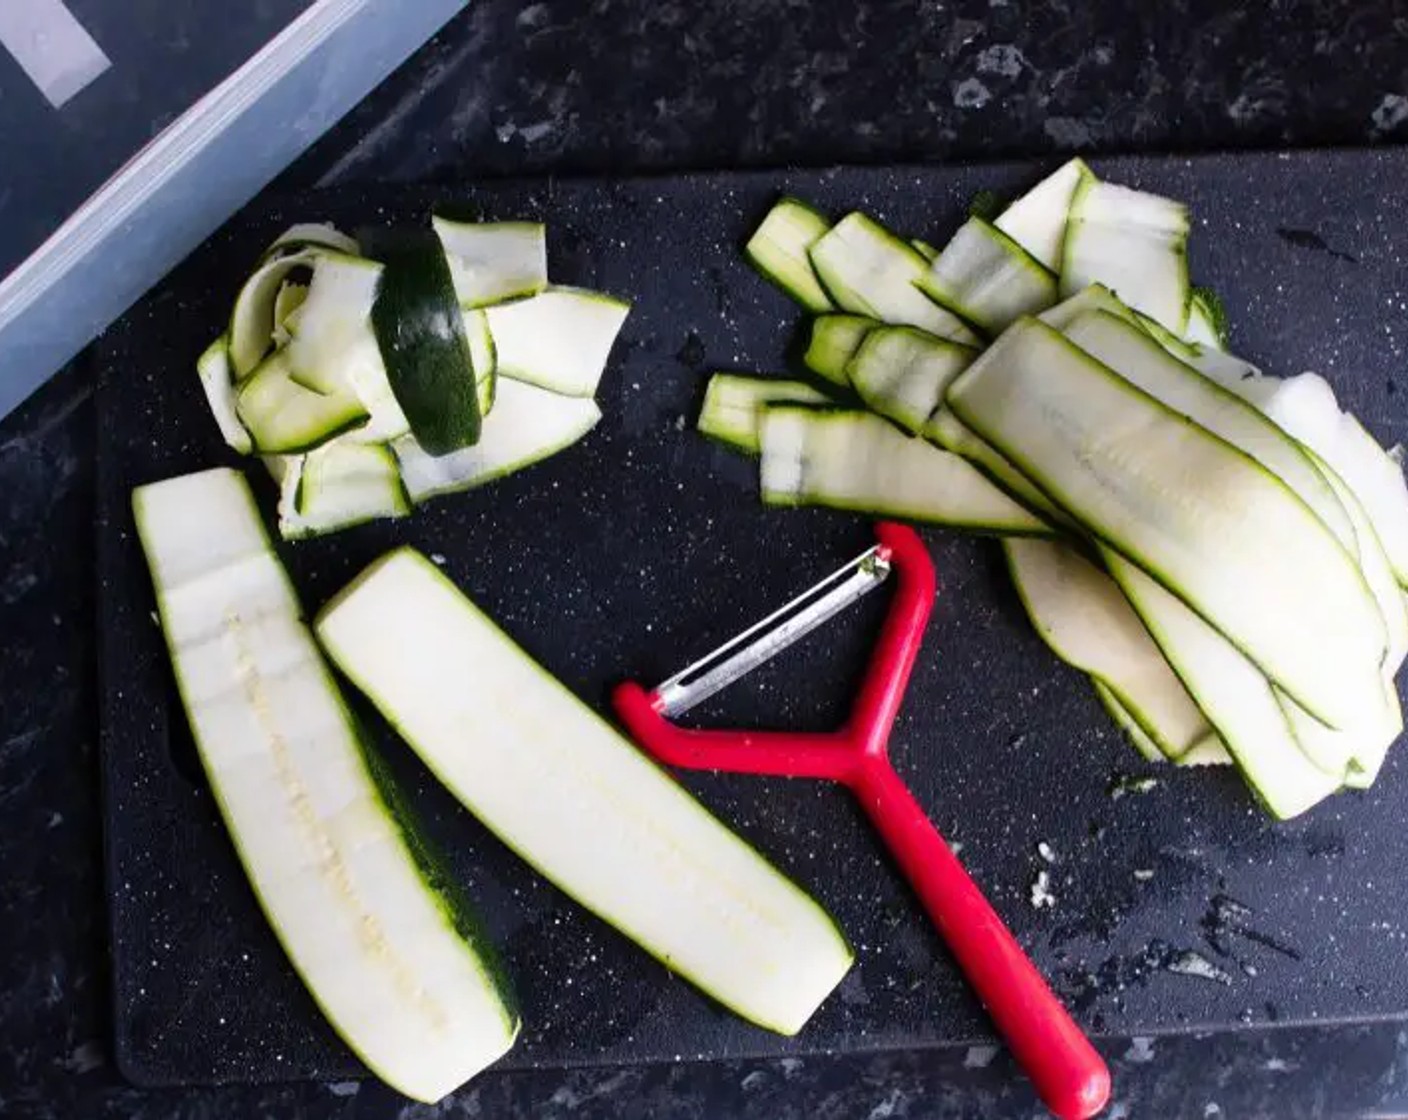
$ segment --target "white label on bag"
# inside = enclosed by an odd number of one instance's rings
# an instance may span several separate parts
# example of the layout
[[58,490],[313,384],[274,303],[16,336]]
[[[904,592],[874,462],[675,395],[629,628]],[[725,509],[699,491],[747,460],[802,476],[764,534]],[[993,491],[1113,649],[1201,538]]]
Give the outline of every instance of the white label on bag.
[[110,67],[109,59],[61,0],[0,0],[0,41],[55,109],[60,107]]

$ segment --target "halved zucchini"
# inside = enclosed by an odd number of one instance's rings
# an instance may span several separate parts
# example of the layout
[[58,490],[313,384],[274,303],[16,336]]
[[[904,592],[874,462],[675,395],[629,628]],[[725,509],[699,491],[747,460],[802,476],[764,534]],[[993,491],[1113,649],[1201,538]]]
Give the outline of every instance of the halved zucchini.
[[261,906],[292,964],[335,1029],[366,1064],[398,1091],[425,1102],[437,1101],[510,1049],[520,1022],[492,948],[478,933],[460,895],[420,853],[427,851],[373,751],[363,743],[307,628],[285,573],[272,552],[248,489],[239,473],[218,468],[141,487],[132,496],[138,531],[153,578],[160,620],[196,745],[219,810]]
[[578,698],[543,670],[419,553],[401,548],[373,564],[320,613],[315,626],[319,638],[341,670],[370,698],[436,775],[478,819],[551,882],[726,1006],[763,1027],[788,1034],[797,1032],[852,966],[852,952],[828,915]]

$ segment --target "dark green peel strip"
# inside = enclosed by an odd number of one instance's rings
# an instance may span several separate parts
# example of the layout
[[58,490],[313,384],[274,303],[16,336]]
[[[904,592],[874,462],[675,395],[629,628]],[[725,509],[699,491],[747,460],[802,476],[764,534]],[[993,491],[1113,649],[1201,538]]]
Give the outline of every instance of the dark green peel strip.
[[377,230],[364,231],[360,239],[365,251],[385,266],[370,318],[392,390],[418,443],[428,452],[437,456],[478,443],[482,424],[472,359],[450,271],[438,238],[429,230]]

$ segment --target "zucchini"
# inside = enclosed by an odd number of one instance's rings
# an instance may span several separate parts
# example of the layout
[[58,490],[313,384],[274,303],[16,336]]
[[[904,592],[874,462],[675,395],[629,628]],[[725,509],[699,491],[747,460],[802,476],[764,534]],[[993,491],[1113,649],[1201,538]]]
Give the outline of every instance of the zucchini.
[[343,673],[361,689],[464,806],[544,877],[724,1005],[761,1026],[786,1034],[797,1032],[850,968],[853,957],[843,935],[823,909],[693,799],[687,791],[535,662],[419,553],[402,548],[378,560],[325,608],[314,623],[319,639]]
[[629,312],[630,304],[606,294],[556,285],[528,299],[492,306],[485,309],[496,350],[498,374],[567,396],[590,397],[595,394],[617,336]]
[[1173,670],[1116,583],[1104,572],[1069,545],[1056,541],[1014,538],[1003,541],[1008,566],[1020,598],[1038,634],[1062,661],[1088,674],[1115,699],[1156,747],[1160,757],[1177,760],[1211,731],[1206,718]]
[[443,248],[457,299],[463,308],[477,308],[488,304],[534,295],[548,286],[545,225],[533,222],[472,223],[456,221],[437,215],[432,217],[431,225]]
[[296,326],[299,310],[306,301],[308,290],[307,284],[286,280],[280,286],[275,298],[274,307],[273,344],[277,347],[282,347],[288,343]]
[[897,325],[909,325],[961,343],[976,345],[981,341],[956,315],[934,303],[915,286],[928,270],[928,261],[907,243],[864,214],[853,211],[811,245],[808,254],[819,279],[839,308]]
[[909,243],[911,247],[928,261],[932,263],[939,255],[939,250],[929,243],[921,239],[911,239]]
[[815,505],[1003,534],[1049,534],[1050,527],[999,489],[967,461],[921,439],[909,438],[882,418],[866,412],[776,406],[765,410],[760,433],[762,499],[773,506]]
[[1144,331],[1103,311],[1081,315],[1063,332],[1073,343],[1146,393],[1251,457],[1284,482],[1333,533],[1351,556],[1355,553],[1355,534],[1350,519],[1328,482],[1299,444],[1247,402],[1181,362]]
[[1176,334],[1184,331],[1189,297],[1186,246],[1189,224],[1186,206],[1162,197],[1087,178],[1079,182],[1073,195],[1060,272],[1061,296],[1068,296],[1093,283],[1105,284],[1130,308],[1143,312]]
[[1224,742],[1251,789],[1275,817],[1289,820],[1339,789],[1339,778],[1318,768],[1303,753],[1272,688],[1260,671],[1229,641],[1147,574],[1108,549],[1102,549],[1103,559],[1168,660]]
[[1023,247],[1034,258],[1048,269],[1058,272],[1061,268],[1068,218],[1076,188],[1084,181],[1095,179],[1084,160],[1073,158],[1057,169],[1002,211],[993,222],[996,227]]
[[1191,767],[1233,765],[1234,760],[1220,736],[1214,730],[1178,760],[1177,765],[1181,767]]
[[1303,707],[1332,727],[1350,726],[1366,705],[1380,702],[1379,666],[1385,641],[1383,622],[1354,560],[1309,508],[1259,463],[1142,391],[1044,324],[1028,318],[1011,328],[948,388],[948,405],[969,428],[999,451],[1090,532],[1140,565],[1212,623]]
[[955,234],[918,283],[926,294],[990,335],[997,335],[1018,317],[1046,310],[1057,302],[1058,290],[1056,275],[1001,230],[979,217],[971,217]]
[[472,358],[446,255],[438,237],[426,230],[372,231],[362,236],[370,251],[383,261],[384,268],[371,311],[371,321],[390,388],[409,424],[410,433],[427,452],[438,455],[474,445],[480,437],[482,422]]
[[1116,695],[1097,677],[1092,676],[1090,679],[1098,699],[1108,714],[1139,754],[1147,761],[1156,763],[1165,761],[1165,757],[1158,746],[1148,735],[1122,704]]
[[481,416],[487,418],[496,398],[498,376],[497,367],[497,352],[486,312],[482,309],[468,309],[463,315],[465,333],[476,381],[477,394]]
[[280,478],[281,488],[279,530],[283,539],[290,540],[328,533],[376,519],[402,516],[410,511],[410,503],[402,483],[396,458],[385,445],[364,444],[338,439],[313,450],[291,462]]
[[318,250],[309,249],[296,252],[278,254],[261,263],[243,284],[235,299],[226,333],[231,367],[236,381],[242,381],[259,365],[272,346],[275,323],[275,305],[279,290],[289,276],[297,270],[313,268],[321,255]]
[[[1092,678],[1092,683],[1099,699],[1107,712],[1130,740],[1135,749],[1148,761],[1162,761],[1164,757],[1156,744],[1122,705],[1117,697],[1097,679]],[[1195,743],[1175,761],[1179,768],[1232,765],[1233,759],[1217,732],[1209,729],[1206,735]]]
[[1238,376],[1234,375],[1220,382],[1261,409],[1275,423],[1321,458],[1345,483],[1364,507],[1400,585],[1408,586],[1408,487],[1400,467],[1351,414],[1341,412],[1331,386],[1317,374],[1307,373],[1286,380],[1258,376]]
[[1087,286],[1036,316],[1040,321],[1057,330],[1063,332],[1078,318],[1091,312],[1102,311],[1137,324],[1138,320],[1134,313],[1102,284],[1094,283]]
[[350,256],[360,256],[360,247],[355,239],[343,233],[328,223],[297,223],[283,232],[270,244],[261,257],[261,263],[275,256],[299,252],[305,249],[324,249]]
[[352,354],[376,349],[370,316],[383,275],[383,267],[375,260],[322,251],[316,257],[306,297],[298,311],[294,328],[290,328],[289,359],[299,383],[319,392],[331,393],[351,386],[347,366]]
[[818,315],[811,322],[809,344],[803,356],[803,362],[811,371],[828,381],[841,386],[849,386],[847,367],[867,335],[881,324],[877,320],[861,315],[836,313]]
[[854,390],[870,408],[894,421],[913,434],[919,432],[942,401],[945,388],[977,355],[973,348],[928,334],[915,328],[882,326],[866,335],[847,368],[847,376]]
[[248,454],[254,449],[250,436],[240,419],[236,406],[236,396],[228,353],[226,336],[222,335],[206,348],[197,361],[197,372],[209,407],[222,437],[228,446],[240,454]]
[[1386,625],[1387,645],[1383,666],[1383,704],[1363,712],[1357,725],[1343,731],[1331,731],[1289,701],[1284,701],[1294,732],[1308,754],[1323,767],[1326,757],[1344,768],[1346,784],[1363,787],[1373,782],[1392,743],[1403,730],[1403,719],[1394,678],[1408,652],[1408,614],[1387,557],[1361,504],[1328,465],[1317,458],[1315,463],[1334,490],[1352,522],[1360,567]]
[[369,747],[363,743],[307,628],[287,577],[273,554],[247,487],[238,472],[216,469],[140,487],[132,494],[138,532],[152,574],[160,620],[195,741],[216,802],[260,905],[296,971],[334,1028],[369,1067],[396,1090],[422,1101],[435,1102],[506,1052],[519,1031],[519,1020],[490,945],[467,932],[474,918],[424,858],[421,838],[393,801],[394,790]]
[[1069,526],[1073,524],[1060,508],[1050,501],[1042,491],[1006,459],[959,421],[947,407],[940,407],[932,416],[924,431],[925,437],[939,446],[970,461],[1008,493],[1052,525]]
[[409,435],[391,442],[405,487],[412,501],[419,503],[435,495],[471,489],[549,457],[583,437],[601,418],[600,410],[591,398],[566,397],[506,378],[499,383],[494,411],[485,423],[479,444],[442,456],[431,456]]
[[759,450],[759,426],[764,408],[769,405],[783,403],[810,405],[827,404],[830,398],[805,382],[739,375],[719,372],[712,375],[708,383],[697,426],[702,434],[748,453],[757,454]]
[[347,388],[325,394],[304,387],[294,377],[288,348],[271,353],[239,388],[236,400],[236,413],[250,435],[254,451],[260,454],[288,454],[306,451],[344,433],[365,425],[369,414],[356,394]]
[[819,282],[808,255],[808,248],[829,230],[830,222],[812,207],[792,197],[782,197],[770,210],[745,246],[744,253],[759,273],[808,310],[817,313],[834,310],[834,305]]
[[1228,337],[1228,317],[1220,297],[1212,290],[1205,287],[1193,286],[1191,290],[1187,324],[1184,334],[1189,343],[1208,346],[1217,349],[1225,349]]

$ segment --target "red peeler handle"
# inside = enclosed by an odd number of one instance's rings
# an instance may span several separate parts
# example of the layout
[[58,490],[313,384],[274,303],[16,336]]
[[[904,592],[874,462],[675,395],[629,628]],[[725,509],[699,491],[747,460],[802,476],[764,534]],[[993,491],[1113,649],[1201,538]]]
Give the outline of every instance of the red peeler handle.
[[1003,1037],[1049,1109],[1063,1120],[1086,1120],[1099,1112],[1108,1100],[1111,1084],[1108,1068],[957,859],[885,758],[870,758],[851,786]]
[[953,955],[1048,1108],[1062,1120],[1089,1120],[1106,1105],[1111,1088],[1109,1070],[893,770],[887,755],[888,738],[912,670],[935,597],[936,581],[927,549],[913,529],[883,521],[876,526],[877,540],[896,570],[898,587],[848,722],[839,732],[823,733],[681,729],[659,714],[655,696],[630,681],[617,686],[612,699],[621,721],[641,745],[662,762],[686,768],[832,779],[847,784],[856,794]]

